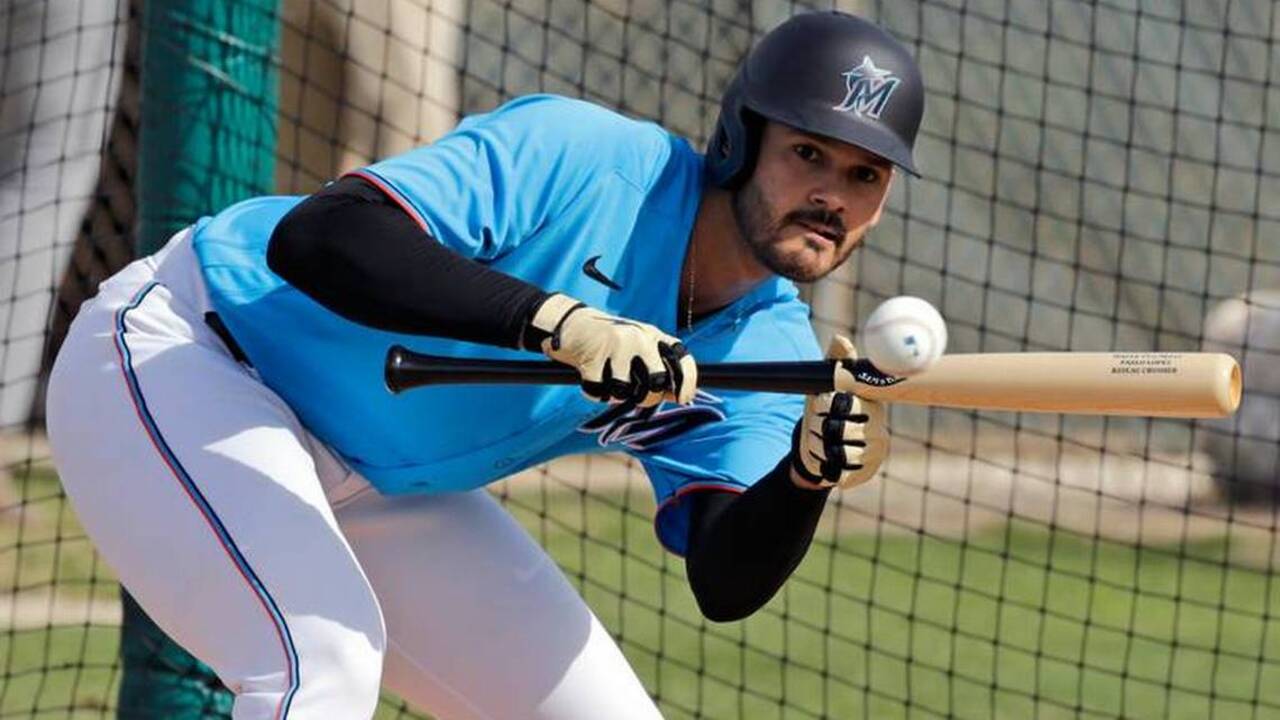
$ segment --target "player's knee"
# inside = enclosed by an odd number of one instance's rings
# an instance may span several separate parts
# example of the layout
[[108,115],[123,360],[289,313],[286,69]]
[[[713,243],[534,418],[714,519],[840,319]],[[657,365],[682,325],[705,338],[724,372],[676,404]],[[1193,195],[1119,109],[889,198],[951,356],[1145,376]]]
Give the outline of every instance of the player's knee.
[[[367,646],[353,652],[349,647],[333,663],[326,677],[321,680],[326,688],[339,695],[343,705],[352,709],[353,713],[350,717],[371,717],[376,708],[381,686],[383,662],[382,645],[376,649]],[[360,714],[367,710],[368,715]]]
[[[314,691],[321,695],[333,694],[332,702],[337,706],[350,708],[352,717],[365,717],[355,711],[367,708],[371,717],[377,703],[382,679],[383,659],[386,646],[385,632],[379,616],[379,622],[360,633],[345,633],[334,637],[325,646],[311,649]],[[303,668],[303,683],[307,682],[307,669]]]
[[345,642],[321,643],[311,642],[298,659],[298,664],[282,671],[265,676],[244,679],[233,688],[236,692],[236,717],[269,718],[279,717],[280,707],[288,707],[287,717],[300,719],[341,717],[346,718],[371,718],[376,710],[380,690],[383,660],[382,644]]
[[[262,687],[266,699],[270,701],[272,692],[277,692],[277,706],[282,703],[290,708],[287,717],[308,720],[312,718],[371,718],[376,710],[382,677],[383,659],[386,647],[386,631],[380,611],[370,595],[368,603],[350,603],[346,613],[325,617],[310,615],[291,615],[289,624],[289,651],[285,656],[287,673],[271,678],[275,685]],[[237,695],[237,711],[241,702],[249,699]],[[245,717],[259,717],[251,713]]]

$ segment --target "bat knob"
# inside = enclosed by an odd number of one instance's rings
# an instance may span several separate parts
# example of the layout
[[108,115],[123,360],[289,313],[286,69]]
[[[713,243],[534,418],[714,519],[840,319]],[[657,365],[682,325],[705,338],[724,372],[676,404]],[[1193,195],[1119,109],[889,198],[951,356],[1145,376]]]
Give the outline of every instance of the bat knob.
[[406,348],[399,345],[392,345],[387,352],[384,368],[384,381],[387,388],[392,394],[398,394],[405,389],[402,380],[402,367]]

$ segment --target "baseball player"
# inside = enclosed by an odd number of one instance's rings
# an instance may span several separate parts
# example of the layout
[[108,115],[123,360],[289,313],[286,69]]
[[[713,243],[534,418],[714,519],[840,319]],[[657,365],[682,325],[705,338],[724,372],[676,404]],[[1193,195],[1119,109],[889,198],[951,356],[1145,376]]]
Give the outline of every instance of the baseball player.
[[[659,713],[613,641],[548,557],[482,487],[504,476],[569,453],[626,451],[643,463],[655,491],[657,538],[686,561],[691,588],[707,618],[742,619],[767,602],[803,557],[830,489],[864,482],[888,450],[882,408],[842,392],[799,398],[762,393],[698,391],[696,362],[814,359],[820,354],[792,280],[815,281],[845,260],[879,219],[896,166],[914,173],[911,150],[924,107],[920,73],[905,48],[876,26],[842,13],[798,15],[766,35],[749,55],[724,96],[719,124],[705,157],[663,129],[583,102],[551,96],[526,97],[465,121],[439,142],[369,166],[307,197],[263,197],[240,203],[179,233],[161,250],[111,277],[79,314],[57,360],[48,392],[48,433],[59,472],[86,530],[123,583],[158,624],[212,668],[235,695],[235,719],[369,718],[383,685],[440,718],[657,718]],[[393,342],[438,355],[524,359],[537,352],[578,369],[582,387],[439,387],[393,396],[382,386],[382,359]],[[831,355],[852,354],[848,341],[836,340]]]

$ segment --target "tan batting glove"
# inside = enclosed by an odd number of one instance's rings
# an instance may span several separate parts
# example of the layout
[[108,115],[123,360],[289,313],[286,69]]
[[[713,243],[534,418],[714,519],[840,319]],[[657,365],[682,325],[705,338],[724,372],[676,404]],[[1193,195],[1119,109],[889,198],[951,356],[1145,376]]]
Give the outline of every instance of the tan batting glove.
[[651,325],[606,314],[566,295],[554,293],[539,306],[529,324],[531,332],[526,332],[548,357],[578,369],[583,393],[592,399],[613,402],[628,402],[640,407],[649,407],[668,399],[686,405],[694,399],[697,382],[697,369],[694,360],[677,338],[668,335]]
[[[847,392],[829,392],[809,396],[806,401],[805,412],[793,435],[792,466],[794,474],[811,486],[822,488],[837,486],[844,488],[854,487],[869,480],[877,471],[889,448],[885,409],[882,403],[862,398]],[[825,356],[829,359],[856,359],[856,350],[851,341],[842,336],[835,336]],[[835,373],[850,372],[843,363],[837,363]],[[842,386],[837,377],[836,387]]]

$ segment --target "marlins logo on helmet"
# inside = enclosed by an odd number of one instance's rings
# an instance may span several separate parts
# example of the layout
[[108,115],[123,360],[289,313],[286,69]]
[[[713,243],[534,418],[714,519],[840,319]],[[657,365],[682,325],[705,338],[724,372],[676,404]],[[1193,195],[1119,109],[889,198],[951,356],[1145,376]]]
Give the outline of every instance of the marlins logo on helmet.
[[890,71],[877,68],[869,56],[864,56],[861,64],[843,73],[846,83],[846,97],[832,109],[878,119],[890,97],[900,82]]

